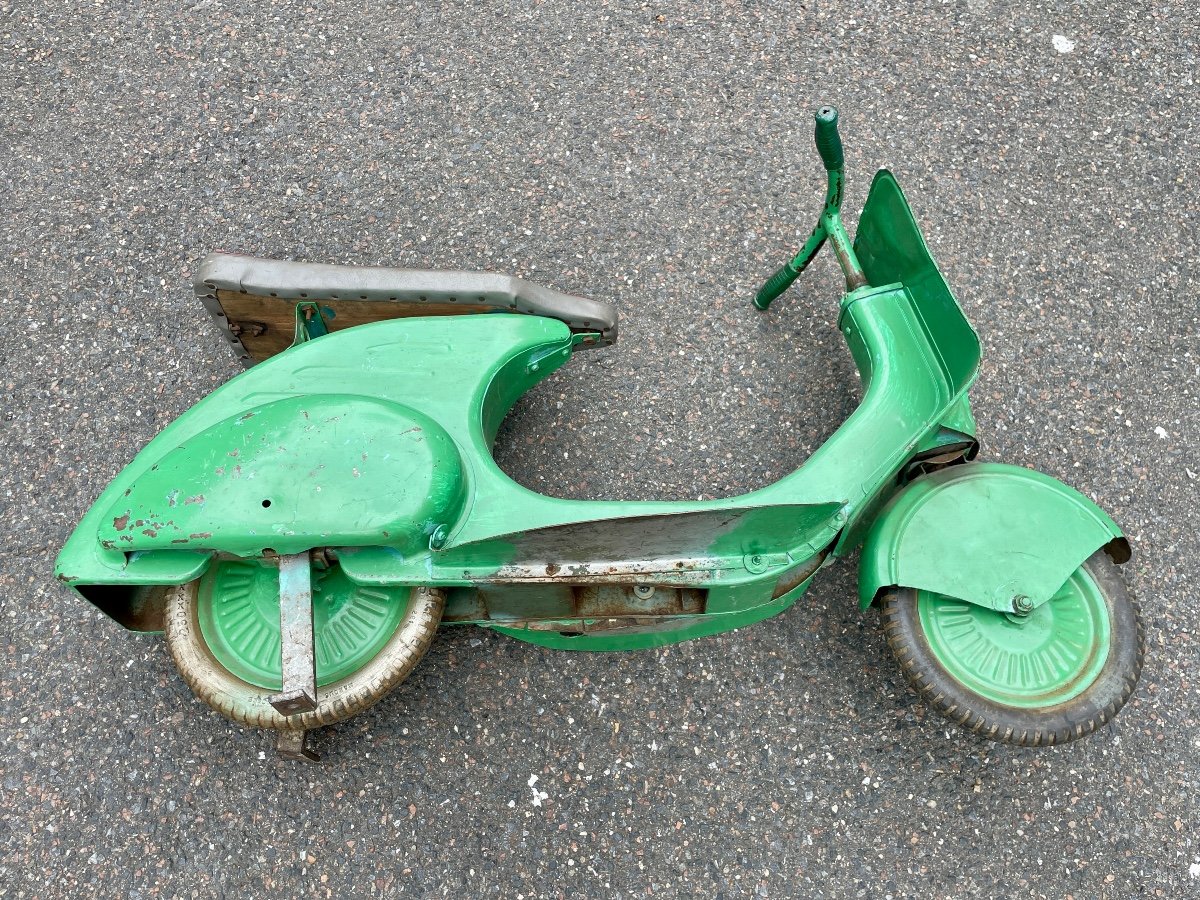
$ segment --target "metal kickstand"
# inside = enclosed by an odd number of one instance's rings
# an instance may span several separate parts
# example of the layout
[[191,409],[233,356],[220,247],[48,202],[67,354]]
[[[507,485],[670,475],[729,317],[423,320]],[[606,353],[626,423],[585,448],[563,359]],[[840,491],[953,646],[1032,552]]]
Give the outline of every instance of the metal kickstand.
[[[311,560],[309,552],[279,557],[279,585],[282,683],[280,692],[270,697],[269,702],[281,715],[290,718],[315,710],[318,705],[315,666]],[[297,728],[277,731],[277,753],[282,758],[295,761],[317,762],[321,757],[307,746],[307,729]]]
[[277,731],[277,753],[280,758],[292,761],[319,762],[321,757],[308,746],[308,730],[303,730]]
[[315,670],[311,564],[309,552],[279,557],[279,587],[282,685],[281,692],[270,697],[269,702],[281,715],[289,717],[316,710],[318,703]]

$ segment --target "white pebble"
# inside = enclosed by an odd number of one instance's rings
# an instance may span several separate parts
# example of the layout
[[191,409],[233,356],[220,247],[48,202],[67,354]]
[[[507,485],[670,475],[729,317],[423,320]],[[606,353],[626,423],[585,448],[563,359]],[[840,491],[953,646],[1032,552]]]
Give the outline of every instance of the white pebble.
[[1075,47],[1075,42],[1063,35],[1052,35],[1052,43],[1055,50],[1060,54],[1071,53]]

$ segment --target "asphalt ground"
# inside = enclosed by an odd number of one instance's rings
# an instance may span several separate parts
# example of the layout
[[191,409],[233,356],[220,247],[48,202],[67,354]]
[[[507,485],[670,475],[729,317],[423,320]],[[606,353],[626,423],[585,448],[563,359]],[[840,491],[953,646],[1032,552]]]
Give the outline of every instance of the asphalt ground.
[[[1197,291],[1198,17],[1194,4],[587,3],[440,4],[13,2],[0,2],[0,514],[5,542],[0,561],[0,897],[871,897],[1200,897],[1197,560],[1200,496]],[[851,221],[877,165],[895,170],[986,350],[974,399],[985,457],[1037,468],[1069,482],[1110,510],[1136,547],[1125,573],[1146,610],[1150,653],[1139,691],[1116,723],[1081,743],[1039,752],[979,742],[918,703],[887,652],[876,613],[856,610],[854,559],[833,567],[791,611],[747,630],[655,651],[611,655],[550,652],[472,628],[443,629],[416,675],[371,712],[317,735],[322,765],[281,764],[264,738],[207,712],[174,673],[161,638],[130,635],[50,580],[53,557],[88,504],[157,431],[239,370],[187,287],[197,262],[213,248],[312,261],[496,270],[617,304],[623,320],[617,347],[583,354],[521,402],[502,432],[497,457],[521,483],[562,497],[711,498],[759,488],[794,468],[855,408],[858,381],[833,321],[840,282],[827,256],[768,315],[751,308],[752,291],[806,236],[824,185],[811,142],[811,107],[828,101],[842,108]]]

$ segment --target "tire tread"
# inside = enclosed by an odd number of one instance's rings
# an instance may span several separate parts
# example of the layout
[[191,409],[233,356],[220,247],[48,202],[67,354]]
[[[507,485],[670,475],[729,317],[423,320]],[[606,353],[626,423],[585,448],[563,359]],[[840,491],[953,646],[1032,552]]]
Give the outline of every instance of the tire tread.
[[320,727],[351,717],[375,704],[406,679],[430,647],[444,609],[445,591],[436,588],[414,587],[407,609],[395,633],[375,657],[356,672],[319,690],[316,710],[293,716],[283,716],[270,705],[267,698],[276,692],[243,682],[219,664],[207,647],[197,621],[197,581],[177,587],[168,593],[164,622],[167,647],[179,673],[198,698],[220,714],[240,724],[263,729],[294,730]]
[[906,678],[928,705],[972,733],[1000,742],[1026,747],[1053,746],[1073,741],[1091,734],[1111,721],[1133,695],[1145,658],[1145,627],[1139,603],[1124,587],[1114,564],[1103,551],[1099,551],[1084,564],[1111,602],[1127,603],[1132,614],[1134,650],[1126,671],[1121,672],[1113,681],[1120,684],[1119,692],[1082,719],[1071,718],[1068,709],[1060,712],[1068,721],[1049,724],[1055,717],[1049,717],[1045,727],[1022,727],[1025,723],[1009,722],[998,705],[978,697],[952,679],[919,643],[924,641],[914,609],[917,593],[910,589],[892,589],[882,594],[881,609],[884,637]]

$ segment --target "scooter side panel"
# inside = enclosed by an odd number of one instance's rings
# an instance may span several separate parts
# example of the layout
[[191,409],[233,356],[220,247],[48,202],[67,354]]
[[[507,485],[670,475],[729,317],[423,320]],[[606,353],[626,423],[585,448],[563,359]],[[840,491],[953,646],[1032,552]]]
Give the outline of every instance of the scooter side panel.
[[269,403],[290,398],[335,393],[403,400],[413,398],[434,421],[451,424],[457,447],[472,446],[472,434],[480,434],[480,401],[497,372],[509,367],[523,373],[523,390],[553,371],[570,357],[571,333],[562,322],[534,316],[492,314],[462,319],[406,319],[371,324],[314,340],[272,358],[224,384],[160,432],[110,484],[83,517],[57,557],[55,575],[122,624],[140,630],[158,630],[156,616],[136,614],[136,608],[149,606],[138,599],[139,586],[181,584],[198,578],[207,568],[212,548],[136,551],[104,546],[100,531],[115,518],[108,515],[128,489],[170,452],[223,421]]
[[274,401],[232,416],[178,444],[130,485],[102,519],[97,533],[103,547],[124,550],[169,550],[197,548],[244,556],[262,553],[293,554],[318,546],[341,546],[383,543],[405,551],[426,547],[436,528],[456,519],[463,503],[464,487],[461,461],[455,443],[434,420],[400,404],[351,394],[317,394]]

